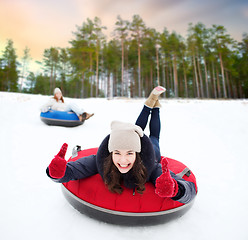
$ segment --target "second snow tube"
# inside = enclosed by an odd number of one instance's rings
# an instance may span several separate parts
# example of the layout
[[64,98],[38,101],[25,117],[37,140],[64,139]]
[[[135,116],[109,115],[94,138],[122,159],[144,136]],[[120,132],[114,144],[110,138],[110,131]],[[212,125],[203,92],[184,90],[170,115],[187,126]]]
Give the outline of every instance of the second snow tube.
[[46,112],[45,113],[41,112],[40,117],[43,122],[48,125],[58,126],[71,127],[75,127],[83,124],[84,122],[85,121],[80,121],[77,115],[73,112],[58,111],[54,110],[50,110]]

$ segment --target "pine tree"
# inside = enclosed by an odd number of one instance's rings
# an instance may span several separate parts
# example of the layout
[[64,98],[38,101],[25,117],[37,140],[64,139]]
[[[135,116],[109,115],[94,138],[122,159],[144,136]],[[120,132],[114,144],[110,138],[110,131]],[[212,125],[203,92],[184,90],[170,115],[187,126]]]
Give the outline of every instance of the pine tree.
[[126,39],[128,35],[128,29],[130,24],[128,21],[124,20],[118,15],[117,18],[117,22],[114,24],[118,27],[115,28],[115,30],[118,34],[118,35],[121,40],[122,57],[121,58],[121,86],[122,84],[121,91],[121,96],[124,96],[124,92],[127,88],[127,81],[128,80],[124,79],[124,75],[125,69],[124,70],[125,63],[124,58],[125,60],[125,45]]
[[8,41],[7,39],[7,45],[3,53],[2,64],[3,73],[2,71],[3,78],[1,84],[1,90],[4,91],[10,91],[17,92],[18,90],[18,73],[17,66],[18,64],[17,59],[16,50],[14,49],[13,42],[10,38]]
[[50,76],[49,93],[51,96],[53,93],[53,91],[56,86],[56,81],[57,73],[59,66],[59,52],[58,48],[51,47],[50,49],[45,49],[43,56],[44,56],[43,60],[44,62],[45,72],[49,74]]
[[141,78],[141,49],[142,39],[144,35],[144,32],[146,28],[145,24],[142,19],[139,15],[134,15],[132,21],[130,25],[130,29],[132,33],[132,35],[136,41],[137,43],[138,61],[138,96],[141,97],[141,85],[142,87]]
[[20,78],[21,76],[20,91],[24,90],[23,89],[23,85],[25,80],[27,80],[28,72],[29,61],[31,60],[30,51],[30,49],[26,46],[23,52],[22,63],[22,69],[21,73],[22,71]]

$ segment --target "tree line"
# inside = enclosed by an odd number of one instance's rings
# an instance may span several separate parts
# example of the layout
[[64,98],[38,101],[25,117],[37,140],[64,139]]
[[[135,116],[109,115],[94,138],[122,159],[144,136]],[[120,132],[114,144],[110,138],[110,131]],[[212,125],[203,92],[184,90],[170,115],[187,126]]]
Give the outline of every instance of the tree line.
[[140,15],[133,15],[132,21],[124,20],[118,15],[112,39],[108,40],[102,31],[107,28],[102,25],[101,21],[97,16],[92,20],[88,18],[81,26],[77,26],[68,48],[53,47],[44,50],[43,59],[39,64],[42,71],[36,74],[28,70],[28,66],[31,60],[29,47],[24,48],[23,56],[19,62],[11,39],[8,40],[5,49],[0,57],[0,90],[50,95],[55,87],[60,87],[65,96],[78,98],[97,97],[146,97],[154,86],[159,85],[165,86],[167,90],[163,97],[171,98],[175,97],[188,98],[248,98],[248,34],[244,32],[242,42],[235,41],[227,32],[224,26],[217,25],[207,28],[203,23],[189,24],[186,39],[175,32],[169,33],[165,27],[162,33],[155,30],[157,29],[147,27]]

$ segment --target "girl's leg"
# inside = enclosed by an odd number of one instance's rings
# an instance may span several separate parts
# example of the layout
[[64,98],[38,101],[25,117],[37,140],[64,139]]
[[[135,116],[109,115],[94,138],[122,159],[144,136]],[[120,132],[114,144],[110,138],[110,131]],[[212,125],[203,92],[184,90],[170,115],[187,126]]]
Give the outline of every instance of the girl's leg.
[[66,111],[74,111],[72,112],[76,113],[77,116],[80,116],[84,111],[84,109],[77,107],[79,106],[73,103],[69,103],[68,105],[67,103],[67,107]]
[[160,120],[160,108],[153,108],[151,113],[150,126],[150,136],[153,136],[158,139],[160,138],[161,123]]
[[147,124],[149,115],[150,115],[152,109],[144,105],[144,106],[140,114],[137,119],[135,124],[141,127],[144,132],[144,130]]
[[159,142],[161,126],[160,115],[160,108],[153,108],[151,113],[150,126],[149,124],[150,130],[150,135],[149,137],[152,143],[154,148],[157,161],[160,162],[161,156]]
[[159,95],[165,91],[166,89],[160,86],[154,88],[146,101],[144,106],[137,120],[136,121],[136,125],[140,126],[143,130],[143,132],[147,124],[149,115],[151,114],[150,125],[149,123],[150,129],[150,135],[149,137],[153,145],[155,152],[157,161],[160,162],[161,156],[159,143],[160,131],[161,127],[160,116],[160,105],[158,101],[158,99]]

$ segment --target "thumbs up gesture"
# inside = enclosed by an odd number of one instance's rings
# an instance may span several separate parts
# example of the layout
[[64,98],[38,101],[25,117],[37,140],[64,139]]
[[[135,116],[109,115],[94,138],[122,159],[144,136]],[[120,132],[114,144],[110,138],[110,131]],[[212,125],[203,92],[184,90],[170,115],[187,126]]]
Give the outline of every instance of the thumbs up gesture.
[[56,178],[62,178],[64,176],[66,169],[66,165],[67,161],[64,158],[67,150],[68,144],[66,143],[64,143],[61,148],[59,152],[54,158],[51,162],[49,166],[48,165],[49,171],[49,173],[51,177]]
[[155,186],[156,187],[155,192],[155,193],[161,197],[175,197],[178,191],[178,185],[176,181],[176,180],[171,177],[170,172],[168,168],[168,162],[166,158],[164,157],[161,158],[162,174],[161,173],[160,177],[157,178]]

